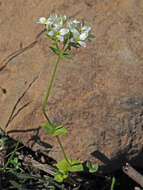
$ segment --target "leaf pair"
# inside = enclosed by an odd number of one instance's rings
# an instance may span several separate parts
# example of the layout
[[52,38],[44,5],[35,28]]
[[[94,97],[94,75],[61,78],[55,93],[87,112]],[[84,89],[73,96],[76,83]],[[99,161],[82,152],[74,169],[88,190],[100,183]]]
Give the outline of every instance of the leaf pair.
[[98,169],[98,164],[94,163],[93,165],[89,160],[86,162],[86,167],[88,168],[90,173],[95,173]]
[[58,135],[67,133],[67,130],[62,126],[54,126],[53,124],[49,123],[45,123],[41,125],[46,131],[48,134],[52,134],[54,136],[58,136]]
[[63,52],[63,53],[58,49],[54,48],[50,46],[49,48],[57,55],[67,59],[73,59],[73,57],[72,56],[68,54]]
[[68,163],[65,159],[61,161],[59,161],[56,165],[56,166],[58,169],[54,178],[57,182],[61,182],[66,178],[68,177],[70,171],[71,172],[80,172],[84,170],[83,165],[79,162],[81,161],[75,160],[68,160]]

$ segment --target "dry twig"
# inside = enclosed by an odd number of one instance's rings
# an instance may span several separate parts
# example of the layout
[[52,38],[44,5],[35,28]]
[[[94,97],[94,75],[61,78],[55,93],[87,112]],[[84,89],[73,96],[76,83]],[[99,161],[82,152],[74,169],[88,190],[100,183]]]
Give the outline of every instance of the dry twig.
[[138,172],[128,163],[126,163],[125,167],[124,165],[122,169],[125,174],[126,174],[131,178],[142,187],[143,187],[143,176]]
[[47,164],[42,164],[39,162],[35,160],[34,160],[32,156],[25,156],[17,152],[16,153],[19,159],[23,161],[23,164],[32,166],[33,167],[39,170],[41,170],[47,173],[48,174],[53,175],[51,176],[55,176],[56,172],[56,170],[52,167]]

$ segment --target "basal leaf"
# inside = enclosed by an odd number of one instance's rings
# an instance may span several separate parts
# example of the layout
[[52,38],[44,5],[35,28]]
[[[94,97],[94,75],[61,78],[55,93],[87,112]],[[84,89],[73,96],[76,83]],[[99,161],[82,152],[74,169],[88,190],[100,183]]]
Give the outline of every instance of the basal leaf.
[[92,168],[89,169],[90,174],[91,173],[95,173],[98,169],[99,168],[98,164],[94,164],[93,163]]
[[[81,161],[75,160],[69,160],[69,162],[68,164],[66,160],[61,160],[63,161],[59,161],[56,165],[56,166],[59,170],[60,172],[64,173],[69,171],[72,172],[80,172],[84,170],[83,167],[83,165],[79,162]],[[70,166],[69,164],[70,162]]]
[[92,166],[91,163],[88,159],[86,162],[86,166],[89,170]]
[[90,164],[92,163],[88,160],[86,163],[86,167],[88,168],[90,173],[95,173],[98,169],[99,165],[98,167],[98,164],[94,163],[95,164]]
[[63,179],[63,174],[60,172],[56,172],[56,175],[54,176],[54,180],[60,183],[63,182],[64,178]]
[[[69,171],[70,167],[69,163],[64,159],[64,160],[59,161],[56,165],[56,166],[59,170],[60,172],[64,173],[68,171]],[[70,163],[70,160],[69,161]]]
[[80,172],[84,170],[83,165],[79,162],[81,161],[76,160],[72,160],[71,162],[71,166],[69,171],[74,172]]
[[59,171],[57,171],[55,177],[54,175],[54,180],[58,182],[64,182],[62,181],[68,177],[68,172],[63,172],[63,173]]

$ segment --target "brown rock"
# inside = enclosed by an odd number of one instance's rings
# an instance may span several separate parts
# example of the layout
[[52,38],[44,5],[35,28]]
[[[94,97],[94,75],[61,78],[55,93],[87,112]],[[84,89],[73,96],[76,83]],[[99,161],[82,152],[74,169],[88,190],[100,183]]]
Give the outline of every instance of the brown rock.
[[[61,136],[62,142],[69,157],[73,159],[88,160],[95,161],[102,165],[107,166],[107,171],[120,167],[122,161],[131,160],[134,164],[143,166],[143,162],[139,162],[142,155],[143,129],[143,77],[142,73],[143,65],[143,15],[142,10],[143,4],[141,0],[116,0],[99,0],[70,0],[66,1],[36,0],[27,1],[23,0],[9,0],[0,2],[0,25],[1,29],[0,38],[0,58],[2,60],[12,52],[31,43],[35,38],[36,34],[43,29],[41,25],[35,24],[38,18],[42,16],[48,16],[53,11],[59,14],[63,14],[80,20],[84,19],[93,29],[96,35],[96,39],[89,43],[87,48],[81,48],[71,52],[74,57],[74,61],[69,61],[63,60],[59,66],[53,88],[46,109],[51,120],[56,124],[64,125],[68,130],[68,134]],[[56,139],[46,134],[44,130],[39,127],[41,123],[45,122],[41,109],[41,105],[48,87],[52,71],[57,57],[47,48],[51,42],[43,35],[35,46],[9,61],[6,65],[0,72],[0,105],[1,109],[0,120],[0,126],[7,131],[9,135],[16,139],[20,139],[24,144],[31,147],[35,150],[39,149],[46,153],[58,161],[62,158]],[[3,67],[6,62],[3,62],[0,66]]]

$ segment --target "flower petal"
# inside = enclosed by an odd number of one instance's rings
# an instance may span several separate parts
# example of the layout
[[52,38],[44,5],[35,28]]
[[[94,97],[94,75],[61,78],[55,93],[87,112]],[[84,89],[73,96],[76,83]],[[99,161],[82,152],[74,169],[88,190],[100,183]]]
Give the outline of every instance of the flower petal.
[[91,27],[89,26],[83,26],[82,28],[82,32],[83,31],[89,32],[91,29]]
[[79,21],[75,20],[73,20],[73,23],[76,28],[81,28],[81,23]]
[[78,42],[74,39],[76,38],[71,38],[70,41],[74,43],[76,43]]
[[78,42],[82,47],[86,47],[86,43],[82,41],[78,41]]
[[62,16],[63,23],[65,23],[66,19],[66,15]]
[[88,33],[86,32],[84,32],[80,34],[80,38],[81,40],[85,40],[88,36]]
[[79,35],[80,37],[80,33],[74,28],[72,31],[74,39],[75,37],[76,39]]
[[48,19],[49,22],[54,22],[56,20],[57,16],[57,14],[56,13],[52,13]]
[[45,17],[42,17],[38,19],[40,20],[36,23],[41,24],[46,24],[47,20]]
[[64,41],[64,37],[59,35],[57,36],[55,37],[57,37],[59,41],[63,42]]
[[48,35],[51,36],[55,36],[55,32],[51,30],[52,31],[48,32]]
[[63,28],[59,31],[61,35],[64,35],[68,33],[69,31],[69,29]]

